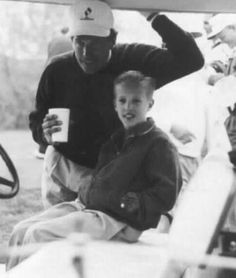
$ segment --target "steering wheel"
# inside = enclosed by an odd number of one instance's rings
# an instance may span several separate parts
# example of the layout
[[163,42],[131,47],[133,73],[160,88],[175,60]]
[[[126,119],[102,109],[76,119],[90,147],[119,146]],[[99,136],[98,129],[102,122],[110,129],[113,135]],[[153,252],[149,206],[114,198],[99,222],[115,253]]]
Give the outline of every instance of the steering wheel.
[[19,190],[19,178],[16,170],[14,165],[9,156],[0,143],[0,154],[8,169],[13,179],[12,181],[8,179],[4,178],[0,176],[0,186],[4,185],[6,187],[10,187],[10,191],[8,190],[1,190],[0,193],[0,198],[4,199],[9,198],[11,198],[15,196]]

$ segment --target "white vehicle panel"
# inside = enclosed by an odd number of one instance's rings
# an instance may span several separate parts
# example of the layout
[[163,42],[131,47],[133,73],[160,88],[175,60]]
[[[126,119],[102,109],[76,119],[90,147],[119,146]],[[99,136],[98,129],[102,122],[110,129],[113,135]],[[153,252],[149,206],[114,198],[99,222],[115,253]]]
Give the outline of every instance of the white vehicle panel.
[[[231,13],[236,12],[236,1],[234,0],[201,0],[175,0],[177,1],[169,0],[144,0],[146,1],[140,0],[105,0],[112,8],[117,9],[140,10],[158,10],[162,11],[185,12],[229,12]],[[74,0],[17,0],[15,1],[29,2],[42,3],[63,4],[68,5],[74,2]]]

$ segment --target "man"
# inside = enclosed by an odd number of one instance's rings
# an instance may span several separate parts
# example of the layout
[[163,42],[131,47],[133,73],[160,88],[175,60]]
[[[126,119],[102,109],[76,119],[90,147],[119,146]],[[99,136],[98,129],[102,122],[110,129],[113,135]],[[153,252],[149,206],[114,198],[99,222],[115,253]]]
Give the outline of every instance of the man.
[[[218,45],[220,45],[224,47],[224,51],[222,47],[223,52],[228,54],[225,56],[228,57],[226,62],[222,63],[224,64],[224,68],[222,71],[218,71],[218,73],[214,75],[214,84],[221,79],[226,75],[228,75],[232,74],[235,70],[234,68],[236,61],[236,60],[232,58],[235,56],[234,49],[236,45],[236,15],[232,14],[218,14],[209,19],[209,23],[211,27],[211,31],[209,32],[207,37],[209,40],[213,40],[218,42]],[[218,56],[218,61],[222,60],[222,56],[219,51],[218,53],[219,57]],[[228,49],[225,48],[228,47]]]
[[[203,57],[192,37],[177,26],[164,15],[153,15],[148,17],[153,29],[159,33],[166,45],[167,49],[161,49],[153,46],[138,44],[116,44],[116,35],[112,11],[106,3],[94,0],[80,0],[72,8],[72,23],[70,27],[73,49],[72,53],[63,55],[53,61],[43,72],[39,85],[36,98],[36,110],[30,114],[30,127],[32,131],[34,140],[39,143],[45,141],[52,146],[47,149],[45,158],[42,185],[43,198],[45,206],[75,199],[80,185],[86,186],[90,181],[92,169],[95,165],[100,147],[116,128],[118,128],[121,124],[113,108],[113,100],[112,96],[113,86],[113,80],[121,73],[127,70],[138,70],[156,80],[156,88],[197,70],[203,66]],[[70,109],[69,143],[53,144],[51,138],[51,134],[60,130],[60,122],[52,115],[48,115],[48,108],[63,107]]]
[[210,121],[209,114],[210,100],[209,91],[205,81],[205,72],[199,71],[171,83],[161,88],[156,96],[156,100],[155,102],[157,105],[156,109],[152,109],[153,113],[151,115],[154,119],[157,125],[168,134],[173,143],[175,144],[178,150],[182,173],[183,183],[181,192],[185,189],[198,167],[201,160],[206,154],[208,150],[209,144]]
[[[72,45],[69,37],[68,36],[69,29],[68,27],[64,27],[60,29],[60,34],[52,38],[50,42],[49,40],[47,52],[47,58],[46,65],[50,62],[53,57],[57,55],[68,52],[72,50]],[[39,146],[35,153],[36,158],[40,159],[44,159],[44,155],[46,151],[47,145],[47,143],[46,142],[42,142]]]

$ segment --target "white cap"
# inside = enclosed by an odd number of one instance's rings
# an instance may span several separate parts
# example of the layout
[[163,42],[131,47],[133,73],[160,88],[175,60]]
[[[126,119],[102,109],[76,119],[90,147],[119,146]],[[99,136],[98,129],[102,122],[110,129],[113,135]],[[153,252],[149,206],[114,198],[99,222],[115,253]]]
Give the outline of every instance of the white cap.
[[104,2],[97,0],[77,0],[75,4],[71,8],[72,15],[71,16],[70,36],[88,35],[92,36],[105,37],[109,36],[111,27],[113,29],[114,20],[111,8]]
[[232,14],[218,14],[213,17],[209,19],[209,23],[212,29],[210,33],[208,34],[207,38],[210,39],[217,35],[222,31],[223,31],[225,27],[236,24],[236,15]]

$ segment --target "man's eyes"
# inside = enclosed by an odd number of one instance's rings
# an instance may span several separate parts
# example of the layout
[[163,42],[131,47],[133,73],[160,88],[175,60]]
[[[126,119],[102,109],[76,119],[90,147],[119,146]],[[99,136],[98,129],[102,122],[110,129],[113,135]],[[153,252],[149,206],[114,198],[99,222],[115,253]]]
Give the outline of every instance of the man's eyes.
[[81,44],[83,42],[77,37],[75,37],[75,41],[77,44]]
[[83,40],[77,39],[75,40],[77,45],[80,47],[87,47],[91,49],[95,49],[100,48],[100,47],[99,43],[94,43],[96,42],[92,43],[94,42],[87,44],[89,43],[84,42]]
[[104,40],[94,39],[85,39],[81,37],[75,37],[75,40],[78,44],[92,46],[103,46],[104,44]]
[[126,101],[125,99],[119,99],[119,102],[123,104],[127,102]]

